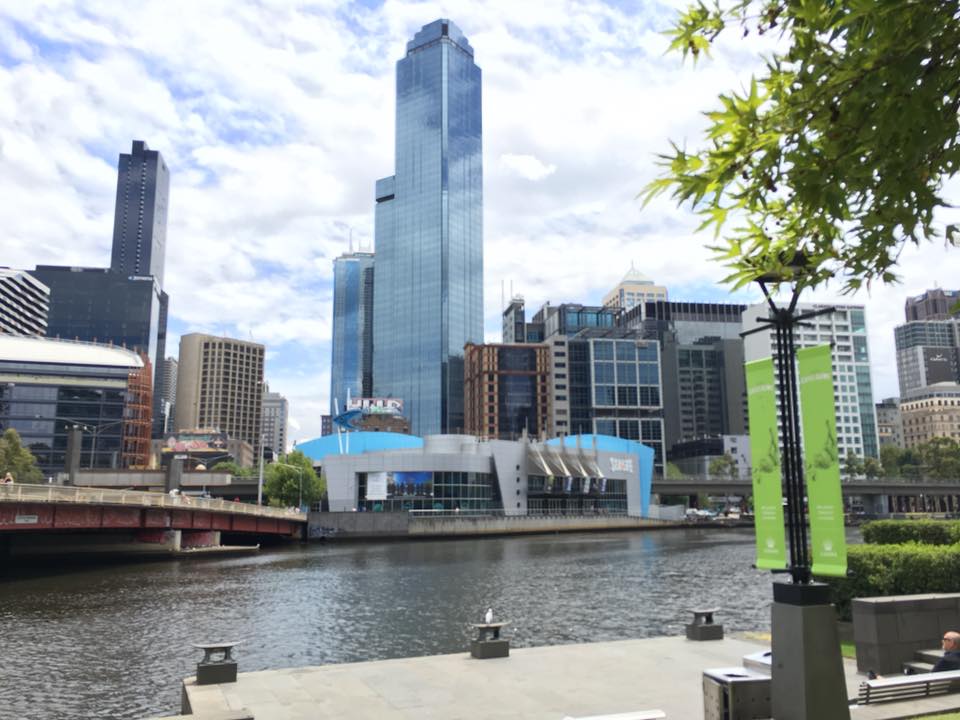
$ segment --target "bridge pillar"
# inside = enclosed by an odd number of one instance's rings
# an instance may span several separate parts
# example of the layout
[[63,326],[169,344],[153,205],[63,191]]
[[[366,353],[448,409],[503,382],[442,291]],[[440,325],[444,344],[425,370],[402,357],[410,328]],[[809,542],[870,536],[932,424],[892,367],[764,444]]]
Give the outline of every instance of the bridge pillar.
[[868,514],[877,515],[887,514],[888,510],[887,496],[881,495],[865,495],[861,497],[864,512]]

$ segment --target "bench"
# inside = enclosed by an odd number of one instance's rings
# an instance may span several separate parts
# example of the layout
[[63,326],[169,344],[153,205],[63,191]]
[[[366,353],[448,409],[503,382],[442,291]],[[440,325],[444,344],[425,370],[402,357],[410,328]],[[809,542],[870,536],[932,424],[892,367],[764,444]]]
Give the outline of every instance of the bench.
[[918,674],[863,681],[860,686],[857,701],[859,705],[874,703],[908,700],[951,693],[960,690],[960,670],[954,671]]
[[640,711],[616,714],[599,715],[586,717],[575,718],[568,716],[563,720],[659,720],[667,717],[662,710],[648,710],[646,711]]

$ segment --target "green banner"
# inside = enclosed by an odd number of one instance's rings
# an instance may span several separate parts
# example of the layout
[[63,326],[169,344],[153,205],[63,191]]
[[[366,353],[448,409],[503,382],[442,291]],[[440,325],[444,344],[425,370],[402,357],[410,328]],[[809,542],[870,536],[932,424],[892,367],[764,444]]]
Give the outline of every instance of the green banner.
[[768,359],[745,363],[748,403],[750,443],[752,458],[753,497],[757,554],[757,568],[780,569],[787,567],[786,557],[780,456],[777,438],[777,416],[773,361]]
[[811,535],[812,572],[817,575],[845,577],[847,569],[844,517],[836,434],[831,354],[829,344],[798,350],[797,356],[805,473]]

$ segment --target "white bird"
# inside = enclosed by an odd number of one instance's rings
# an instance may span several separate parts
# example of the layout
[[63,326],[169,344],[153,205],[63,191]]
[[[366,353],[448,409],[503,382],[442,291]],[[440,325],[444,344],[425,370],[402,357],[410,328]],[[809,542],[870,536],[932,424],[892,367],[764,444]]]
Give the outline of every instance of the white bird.
[[493,612],[492,608],[488,608],[485,613],[484,620],[485,624],[491,624],[493,621]]

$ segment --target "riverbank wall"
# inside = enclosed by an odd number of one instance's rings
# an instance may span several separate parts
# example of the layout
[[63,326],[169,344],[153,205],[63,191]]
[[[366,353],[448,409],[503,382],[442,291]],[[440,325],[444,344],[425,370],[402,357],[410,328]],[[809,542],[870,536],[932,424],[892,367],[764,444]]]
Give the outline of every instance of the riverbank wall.
[[390,539],[444,538],[577,532],[603,532],[620,530],[652,529],[684,526],[683,522],[619,516],[413,516],[408,513],[310,512],[308,524],[308,538],[316,540],[357,540]]

